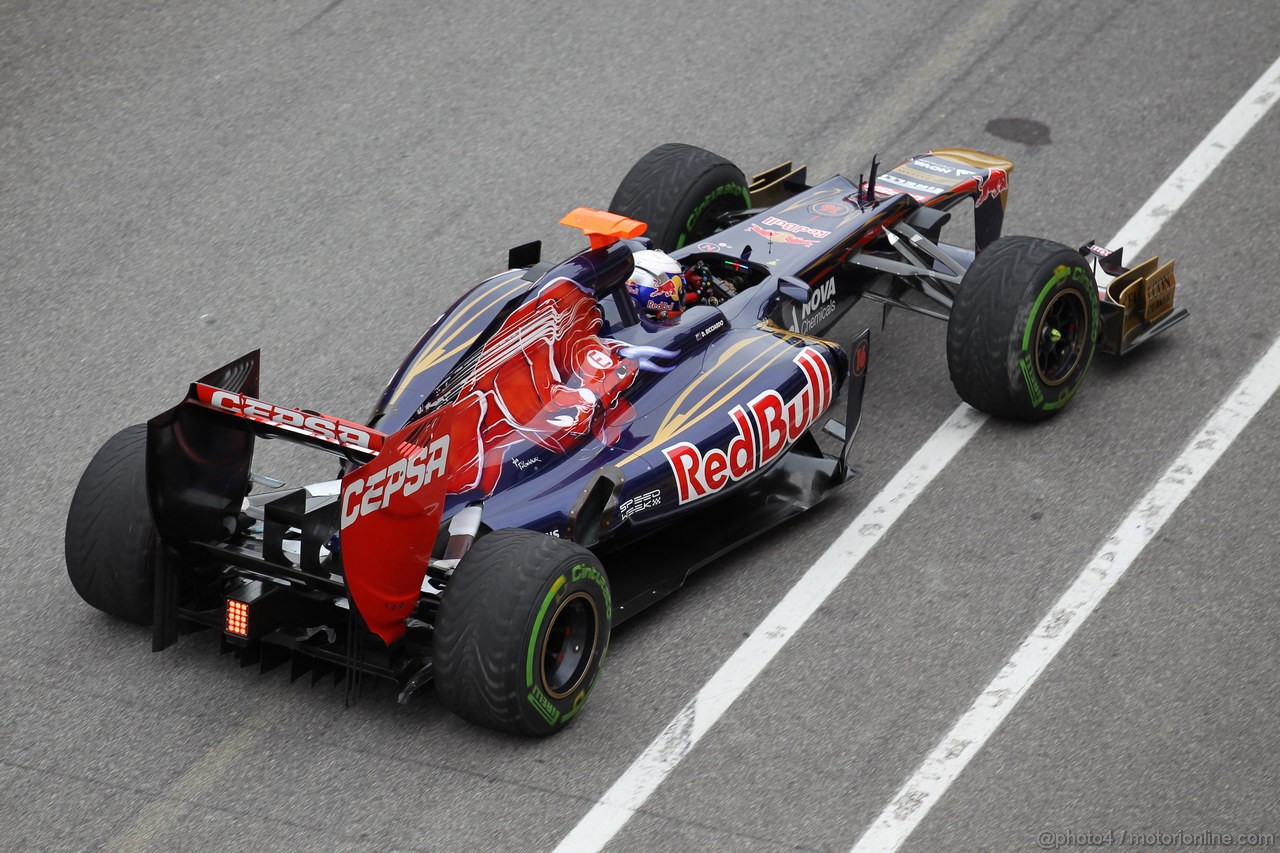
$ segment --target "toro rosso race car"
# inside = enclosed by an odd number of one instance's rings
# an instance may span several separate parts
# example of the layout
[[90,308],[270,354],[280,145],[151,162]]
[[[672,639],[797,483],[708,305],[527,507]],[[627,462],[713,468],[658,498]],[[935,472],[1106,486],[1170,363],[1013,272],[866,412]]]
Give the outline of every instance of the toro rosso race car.
[[[431,680],[442,702],[471,722],[514,733],[540,735],[558,731],[580,711],[603,662],[612,628],[681,586],[690,572],[815,504],[854,477],[848,459],[860,417],[869,353],[868,330],[842,344],[824,336],[862,298],[945,320],[950,375],[961,399],[996,416],[1033,421],[1059,412],[1077,392],[1096,349],[1123,355],[1186,316],[1174,307],[1173,265],[1152,260],[1126,270],[1118,253],[1089,243],[1077,251],[1043,239],[1000,236],[1011,162],[964,148],[937,149],[856,181],[840,175],[811,187],[789,162],[748,181],[732,163],[701,149],[672,143],[651,151],[626,175],[607,212],[579,208],[563,221],[584,231],[591,247],[559,263],[541,262],[538,242],[512,248],[507,269],[460,296],[410,351],[364,423],[261,400],[257,351],[195,381],[177,406],[111,438],[88,465],[69,508],[65,555],[72,584],[88,603],[110,614],[152,626],[153,649],[165,649],[187,630],[212,627],[243,664],[357,684],[367,674],[394,682],[402,702]],[[339,457],[336,478],[292,489],[253,467],[256,440],[298,442]],[[683,271],[682,311],[656,323],[628,291],[637,251],[666,250]],[[953,207],[971,203],[976,231],[970,249],[939,239]],[[839,452],[825,453],[814,432],[832,434]]]

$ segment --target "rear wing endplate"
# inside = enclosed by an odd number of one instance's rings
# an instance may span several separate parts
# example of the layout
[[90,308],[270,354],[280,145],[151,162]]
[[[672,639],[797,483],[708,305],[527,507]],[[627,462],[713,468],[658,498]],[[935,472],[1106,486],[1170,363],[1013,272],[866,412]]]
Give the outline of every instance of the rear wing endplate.
[[387,436],[371,427],[309,411],[275,405],[258,399],[260,352],[253,351],[193,383],[182,403],[148,421],[147,468],[148,490],[155,524],[162,538],[173,543],[222,540],[234,529],[243,498],[248,494],[255,438],[283,438],[335,454],[360,465],[377,456]]

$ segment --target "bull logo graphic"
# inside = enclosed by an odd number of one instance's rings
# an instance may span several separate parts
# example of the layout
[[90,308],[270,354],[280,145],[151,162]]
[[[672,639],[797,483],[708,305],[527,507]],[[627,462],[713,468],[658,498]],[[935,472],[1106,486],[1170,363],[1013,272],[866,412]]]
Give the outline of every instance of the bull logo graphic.
[[991,169],[983,184],[975,205],[980,207],[987,199],[1000,197],[1008,188],[1008,178],[1007,171],[1002,169]]
[[664,276],[661,282],[653,287],[652,292],[655,295],[661,295],[678,302],[680,298],[681,282],[678,276]]
[[817,243],[817,239],[806,239],[784,231],[767,229],[753,223],[748,230],[768,239],[770,242],[811,247]]
[[673,358],[677,353],[651,347],[630,346],[598,335],[603,323],[598,305],[591,293],[570,279],[561,278],[547,284],[535,297],[512,312],[482,348],[451,374],[446,392],[456,391],[446,426],[450,439],[447,491],[456,494],[478,490],[486,496],[492,494],[501,475],[508,448],[526,441],[557,454],[564,454],[590,435],[607,444],[616,441],[635,411],[620,398],[642,371],[666,372],[674,368],[653,363],[652,358]]

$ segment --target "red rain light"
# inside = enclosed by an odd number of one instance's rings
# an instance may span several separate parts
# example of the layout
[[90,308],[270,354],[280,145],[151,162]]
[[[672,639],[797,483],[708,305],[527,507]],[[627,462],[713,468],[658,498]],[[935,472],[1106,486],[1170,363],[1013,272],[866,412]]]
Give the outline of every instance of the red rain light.
[[225,627],[226,632],[238,636],[248,638],[248,625],[249,607],[247,603],[235,600],[226,600]]

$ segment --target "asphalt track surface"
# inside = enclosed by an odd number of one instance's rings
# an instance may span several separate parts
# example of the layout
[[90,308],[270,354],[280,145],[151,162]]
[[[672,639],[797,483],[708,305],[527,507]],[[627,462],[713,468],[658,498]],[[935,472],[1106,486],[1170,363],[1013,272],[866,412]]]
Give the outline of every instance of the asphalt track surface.
[[[153,656],[147,633],[93,612],[69,588],[62,559],[63,519],[78,475],[111,433],[173,404],[193,377],[260,345],[265,398],[359,417],[420,331],[469,284],[502,266],[507,246],[541,236],[551,257],[577,248],[576,236],[554,223],[576,204],[604,205],[631,162],[651,146],[674,139],[704,145],[753,170],[794,156],[821,176],[947,144],[1002,152],[1017,163],[1006,230],[1077,243],[1115,233],[1280,54],[1280,7],[1268,0],[1214,4],[1021,2],[675,5],[319,2],[275,4],[0,3],[0,410],[8,433],[0,533],[0,849],[224,850],[231,849],[449,850],[554,848],[958,404],[947,378],[941,323],[857,309],[839,333],[875,326],[867,408],[855,455],[864,476],[819,510],[697,575],[684,591],[617,632],[590,706],[561,736],[536,742],[500,737],[455,720],[427,692],[403,708],[386,688],[345,709],[340,692],[241,671],[203,634]],[[1280,111],[1271,110],[1155,237],[1147,251],[1175,258],[1189,323],[1121,363],[1099,361],[1066,415],[1034,428],[990,422],[959,453],[612,840],[609,850],[849,849],[1278,334],[1274,265]],[[1280,833],[1279,549],[1280,402],[1273,398],[1250,423],[908,839],[903,850],[1036,850],[1042,833]]]

